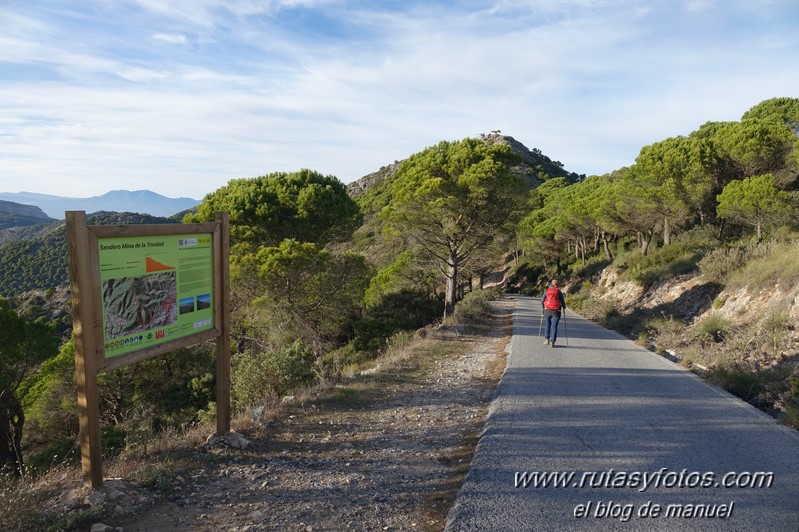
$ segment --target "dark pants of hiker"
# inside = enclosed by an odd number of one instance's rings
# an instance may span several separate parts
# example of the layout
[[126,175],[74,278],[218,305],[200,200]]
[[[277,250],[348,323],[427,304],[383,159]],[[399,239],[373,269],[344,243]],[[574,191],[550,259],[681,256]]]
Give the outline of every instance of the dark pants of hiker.
[[548,339],[553,346],[556,342],[558,325],[561,317],[561,310],[550,310],[544,309],[544,316],[546,324],[545,331],[545,339]]

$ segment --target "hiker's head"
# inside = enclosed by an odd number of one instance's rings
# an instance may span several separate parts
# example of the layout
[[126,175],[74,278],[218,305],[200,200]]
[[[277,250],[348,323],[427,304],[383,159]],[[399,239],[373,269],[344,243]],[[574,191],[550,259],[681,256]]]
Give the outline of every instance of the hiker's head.
[[558,286],[558,281],[554,279],[552,280],[551,281],[551,286],[555,288],[559,287]]

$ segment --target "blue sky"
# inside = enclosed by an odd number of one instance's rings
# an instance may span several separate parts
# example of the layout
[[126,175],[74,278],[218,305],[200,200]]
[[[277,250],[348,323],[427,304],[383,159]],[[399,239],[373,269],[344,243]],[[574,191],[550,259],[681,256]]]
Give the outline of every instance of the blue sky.
[[773,96],[799,97],[799,7],[797,0],[527,0],[400,1],[360,0],[0,0],[0,192],[30,191],[77,197],[96,196],[115,189],[149,189],[168,196],[202,197],[233,179],[310,168],[349,182],[443,140],[457,140],[497,129],[565,164],[565,169],[590,175],[605,173],[632,163],[643,145],[691,132],[707,121],[737,120],[752,106]]

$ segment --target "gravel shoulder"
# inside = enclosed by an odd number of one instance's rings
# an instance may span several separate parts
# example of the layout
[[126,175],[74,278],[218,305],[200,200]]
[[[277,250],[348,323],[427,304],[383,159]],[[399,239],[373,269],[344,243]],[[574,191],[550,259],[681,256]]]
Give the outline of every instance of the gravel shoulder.
[[189,466],[173,469],[152,492],[120,480],[107,481],[103,489],[104,517],[95,521],[97,529],[130,531],[161,530],[321,531],[326,530],[443,530],[447,516],[465,476],[498,381],[505,366],[505,349],[511,337],[513,300],[493,302],[493,317],[478,329],[432,331],[398,356],[381,359],[375,366],[335,386],[282,405],[277,416],[238,431],[249,443],[245,449],[200,446]]

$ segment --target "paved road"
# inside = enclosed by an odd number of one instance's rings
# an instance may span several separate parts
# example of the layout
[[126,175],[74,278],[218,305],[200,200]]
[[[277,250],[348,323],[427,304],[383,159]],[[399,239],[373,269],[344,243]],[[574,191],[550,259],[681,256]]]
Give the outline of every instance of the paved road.
[[[514,331],[508,363],[468,475],[449,517],[447,531],[559,531],[586,530],[799,531],[799,432],[783,427],[757,409],[706,383],[698,377],[622,337],[570,313],[566,316],[568,347],[547,348],[539,338],[540,302],[529,298],[518,298],[514,318]],[[524,472],[576,473],[574,477],[560,477],[567,487],[535,487],[533,475],[521,476]],[[762,488],[716,486],[723,481],[746,483],[755,472],[773,473],[771,486]],[[697,512],[716,516],[696,517]]]

